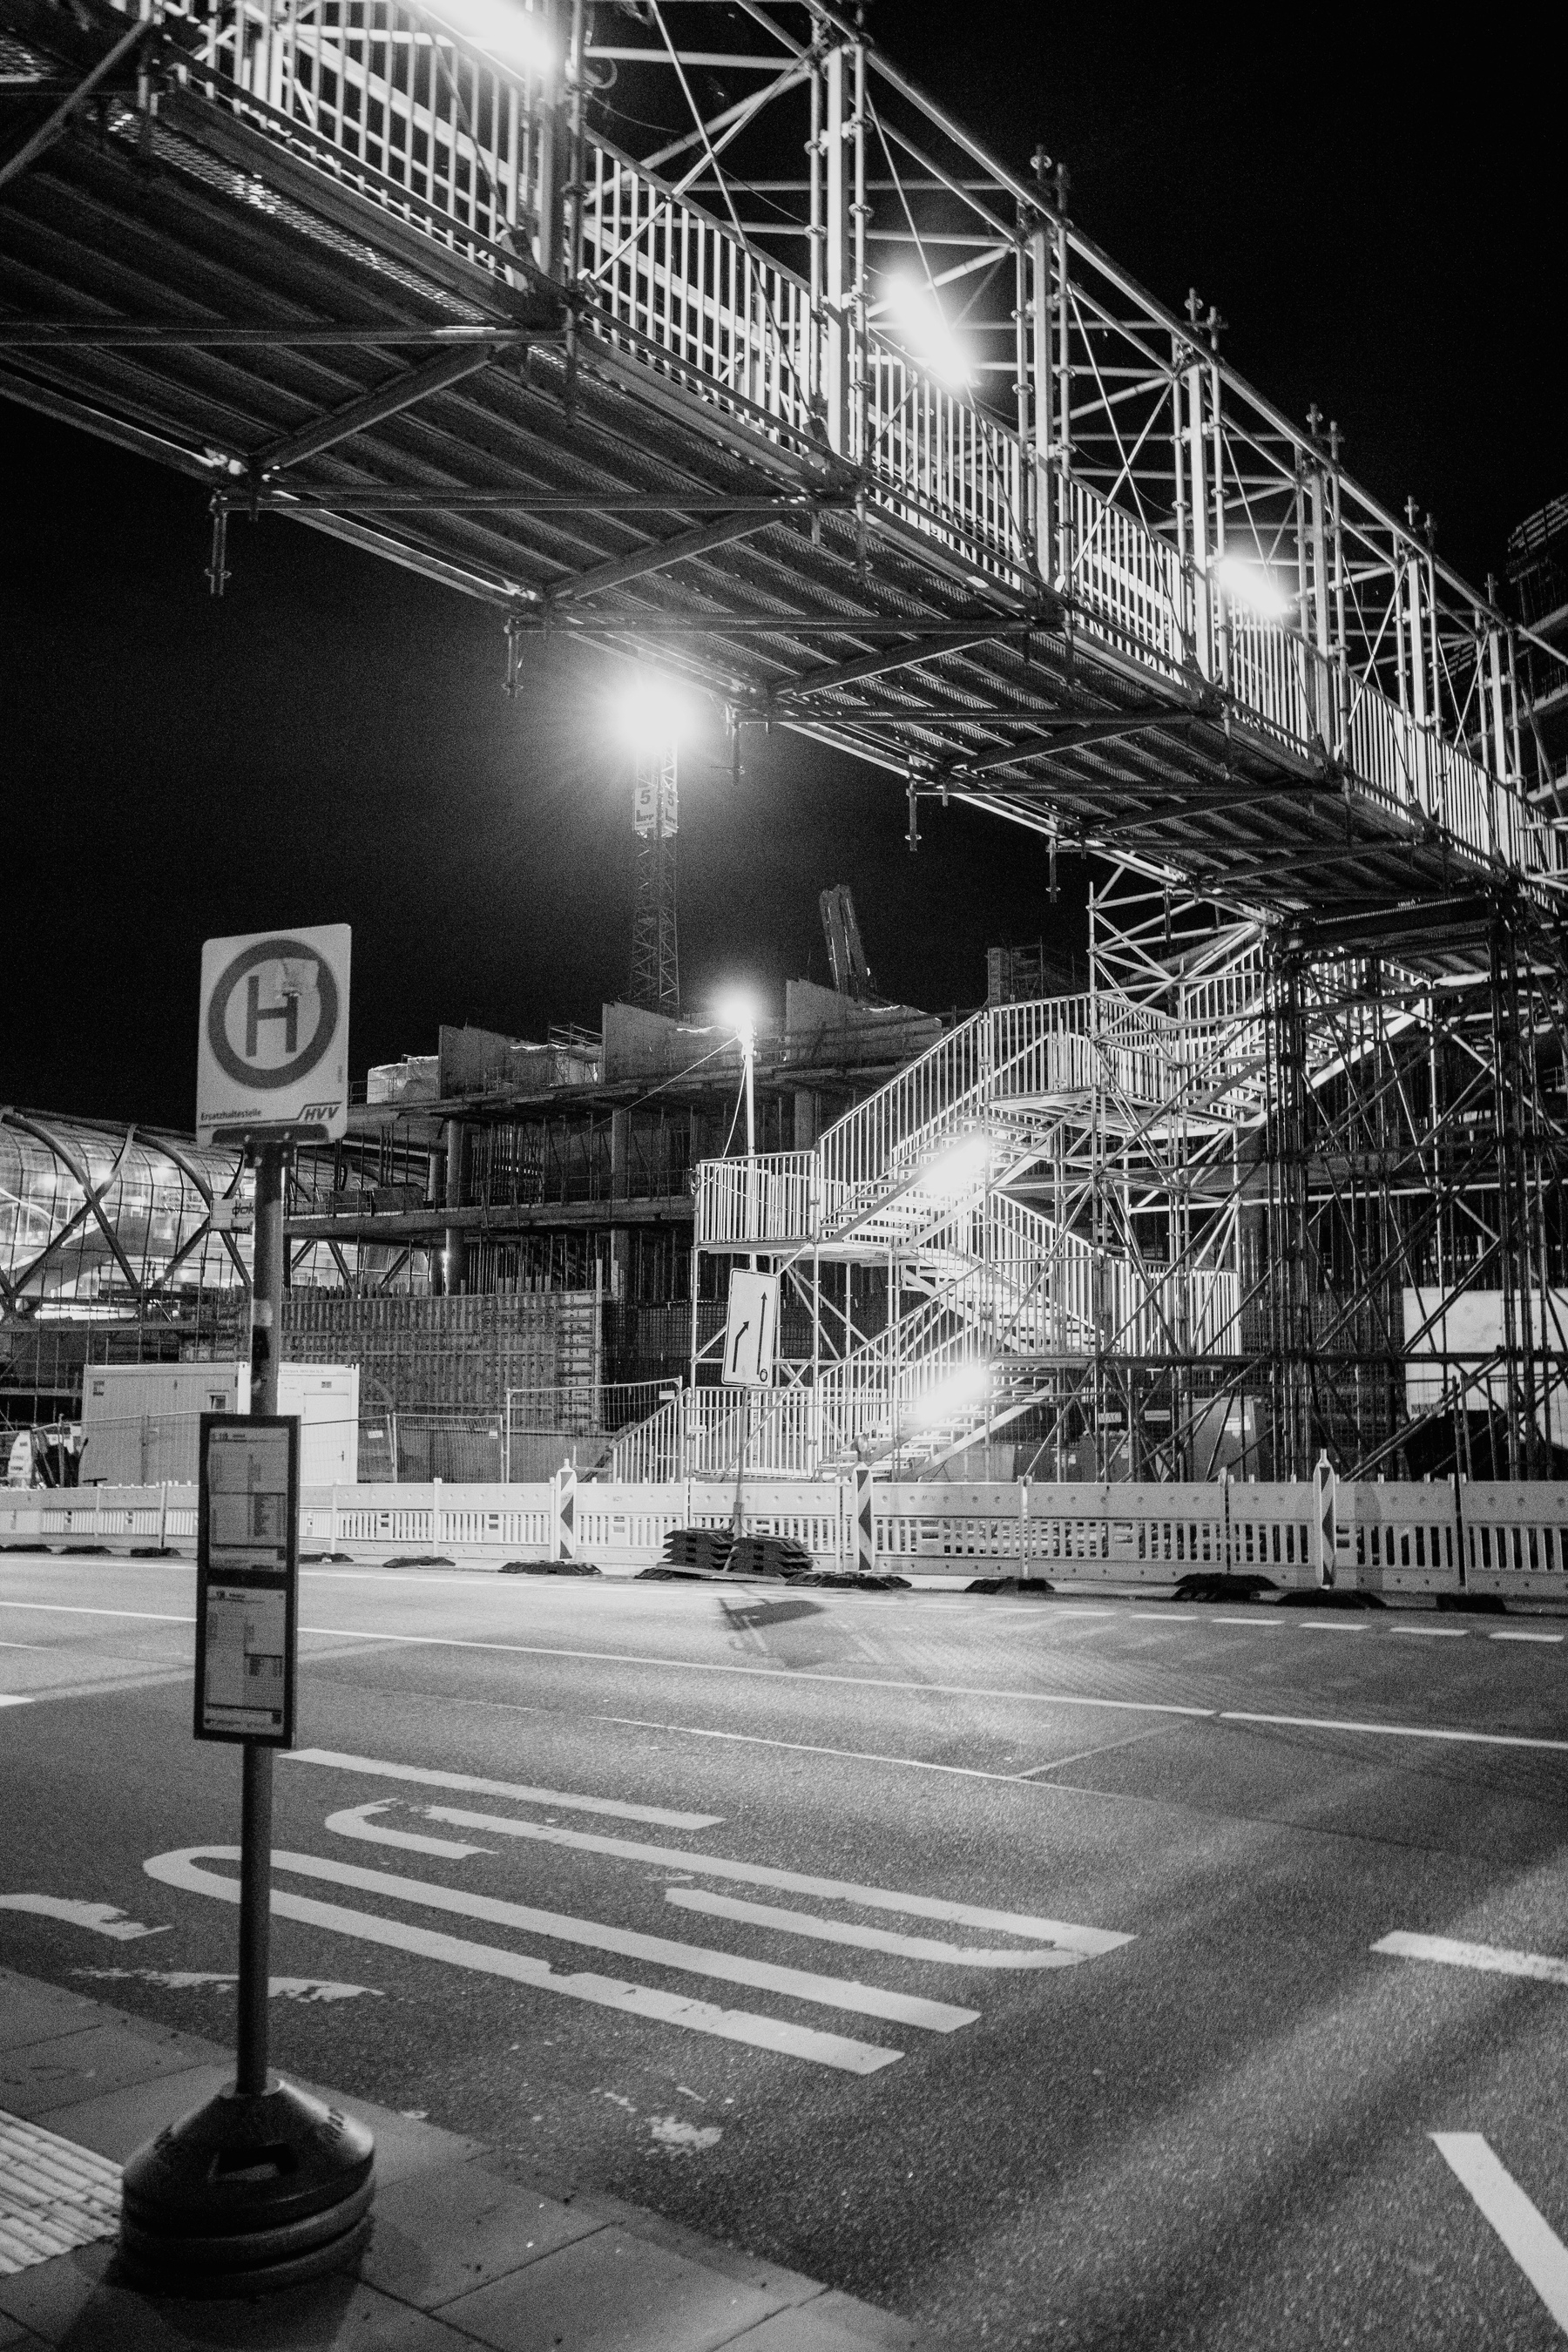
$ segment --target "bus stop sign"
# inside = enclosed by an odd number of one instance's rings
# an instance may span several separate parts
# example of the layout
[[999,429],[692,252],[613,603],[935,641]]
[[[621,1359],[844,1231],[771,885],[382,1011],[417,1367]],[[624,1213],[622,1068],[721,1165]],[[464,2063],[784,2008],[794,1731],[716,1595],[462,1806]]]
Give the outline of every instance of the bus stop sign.
[[197,1076],[197,1136],[204,1145],[248,1138],[339,1140],[346,1131],[351,928],[336,925],[207,940],[203,947]]

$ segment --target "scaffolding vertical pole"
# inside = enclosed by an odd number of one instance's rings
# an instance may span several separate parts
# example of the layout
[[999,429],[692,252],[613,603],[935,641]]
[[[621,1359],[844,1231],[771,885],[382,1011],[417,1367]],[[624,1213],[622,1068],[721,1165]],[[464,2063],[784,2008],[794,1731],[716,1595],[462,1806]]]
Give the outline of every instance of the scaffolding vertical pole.
[[824,387],[828,446],[837,455],[848,454],[847,274],[848,196],[846,184],[845,49],[837,45],[828,49],[824,59],[826,201],[822,295],[826,316]]
[[1070,593],[1073,567],[1071,499],[1072,424],[1068,226],[1067,217],[1067,178],[1064,171],[1058,173],[1056,230],[1056,278],[1054,295],[1057,310],[1058,337],[1057,385],[1053,406],[1055,421],[1054,446],[1057,479],[1057,581],[1064,595]]
[[[1215,674],[1212,629],[1208,497],[1203,417],[1203,367],[1198,351],[1190,347],[1185,374],[1187,415],[1186,430],[1192,541],[1194,649],[1198,670],[1206,678]],[[1195,296],[1189,300],[1195,311]]]
[[1514,1210],[1512,1175],[1514,1115],[1509,1068],[1506,992],[1509,941],[1500,920],[1494,920],[1489,933],[1489,973],[1492,1090],[1502,1340],[1507,1402],[1506,1423],[1509,1480],[1517,1481],[1521,1475],[1520,1441],[1521,1396],[1519,1372],[1516,1235],[1512,1230]]
[[[1213,505],[1210,558],[1217,572],[1226,551],[1226,523],[1224,466],[1224,440],[1221,378],[1217,356],[1219,322],[1217,312],[1212,307],[1209,315],[1211,355],[1207,369]],[[1233,654],[1228,596],[1221,586],[1213,599],[1216,639],[1215,673],[1225,687],[1230,687]]]
[[852,273],[850,306],[852,338],[850,362],[853,454],[856,463],[866,464],[868,454],[868,407],[870,357],[868,345],[867,285],[867,230],[869,214],[866,190],[866,48],[863,40],[853,43],[854,88],[853,112],[850,127],[853,149]]
[[809,294],[813,331],[812,371],[808,394],[820,414],[826,404],[824,372],[826,343],[823,313],[825,285],[824,166],[824,79],[820,60],[813,57],[809,75],[810,127],[807,146],[808,168],[808,223]]
[[1305,598],[1302,612],[1302,630],[1309,642],[1308,665],[1312,682],[1309,703],[1310,721],[1325,751],[1331,754],[1334,749],[1334,730],[1331,709],[1323,486],[1321,465],[1312,465],[1306,481],[1308,544],[1304,563],[1311,608],[1311,629],[1308,631]]
[[1014,252],[1014,299],[1013,303],[1015,421],[1021,462],[1018,525],[1027,550],[1038,570],[1038,488],[1032,450],[1033,423],[1030,363],[1031,289],[1030,285],[1030,246],[1027,217],[1020,206]]
[[1350,694],[1346,623],[1345,573],[1341,472],[1338,461],[1340,437],[1338,425],[1331,421],[1330,442],[1331,466],[1331,507],[1334,607],[1334,656],[1337,688],[1337,726],[1334,751],[1342,759],[1349,756]]
[[1051,362],[1050,257],[1047,228],[1041,224],[1033,228],[1029,240],[1030,373],[1032,386],[1036,568],[1048,584],[1056,578],[1057,509],[1060,496],[1053,480],[1053,373]]

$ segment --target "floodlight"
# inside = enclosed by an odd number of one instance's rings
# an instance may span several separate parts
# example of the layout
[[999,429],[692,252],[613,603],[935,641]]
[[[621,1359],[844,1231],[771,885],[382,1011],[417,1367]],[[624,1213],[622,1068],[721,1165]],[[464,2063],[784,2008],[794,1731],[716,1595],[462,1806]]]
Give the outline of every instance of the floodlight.
[[518,0],[437,0],[430,12],[441,17],[463,39],[485,50],[503,65],[545,79],[553,72],[559,60],[549,26],[542,12],[526,10]]
[[941,1382],[914,1406],[912,1418],[920,1423],[935,1424],[953,1419],[966,1407],[981,1401],[986,1393],[989,1384],[988,1369],[983,1364],[973,1364],[962,1368]]
[[973,371],[948,323],[935,291],[900,274],[885,280],[883,299],[907,338],[914,357],[953,391],[964,391],[973,383]]
[[616,707],[618,730],[630,748],[637,753],[655,753],[691,731],[696,718],[695,706],[688,696],[661,679],[643,676],[630,682],[618,697]]
[[988,1171],[991,1153],[991,1137],[980,1134],[963,1138],[921,1172],[918,1181],[921,1192],[957,1198],[971,1191]]
[[756,1019],[755,1008],[751,1000],[739,994],[726,998],[717,1008],[717,1017],[721,1024],[734,1031],[745,1052],[749,1054],[754,1048]]
[[1279,620],[1290,612],[1292,600],[1281,591],[1266,567],[1227,555],[1219,559],[1214,566],[1214,578],[1232,600],[1245,605],[1262,619]]

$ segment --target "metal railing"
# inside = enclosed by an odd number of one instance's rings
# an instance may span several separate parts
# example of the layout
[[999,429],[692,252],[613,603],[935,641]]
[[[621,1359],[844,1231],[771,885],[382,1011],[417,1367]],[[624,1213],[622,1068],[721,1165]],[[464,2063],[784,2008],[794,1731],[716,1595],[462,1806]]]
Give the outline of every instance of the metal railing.
[[[828,394],[847,384],[842,453],[862,469],[871,504],[988,572],[1035,578],[1032,461],[1016,430],[939,383],[871,332],[858,352],[848,325],[813,310],[808,284],[596,135],[586,138],[578,185],[546,190],[546,120],[537,77],[505,66],[422,8],[394,0],[165,0],[165,16],[196,32],[179,76],[190,87],[355,194],[509,282],[554,265],[555,239],[540,226],[545,202],[576,207],[584,331],[605,346],[653,365],[761,432],[826,446]],[[1558,856],[1551,832],[1528,821],[1513,784],[1498,785],[1466,751],[1397,709],[1370,682],[1348,680],[1300,634],[1243,610],[1194,573],[1169,541],[1074,474],[1066,484],[1067,583],[1081,627],[1174,678],[1211,665],[1242,712],[1290,748],[1315,761],[1326,749],[1347,761],[1365,792],[1393,812],[1419,811],[1475,854],[1552,870]],[[146,0],[116,0],[132,14]]]
[[506,270],[507,256],[533,258],[538,229],[539,85],[468,47],[423,11],[388,0],[174,0],[165,14],[197,26],[201,47],[186,75],[190,85],[374,204],[483,265]]
[[705,213],[683,201],[611,148],[595,142],[588,150],[583,223],[583,283],[596,330],[610,345],[679,376],[689,375],[748,422],[775,420],[806,435],[814,430],[813,396],[819,379],[816,331],[806,285],[784,268],[755,253]]

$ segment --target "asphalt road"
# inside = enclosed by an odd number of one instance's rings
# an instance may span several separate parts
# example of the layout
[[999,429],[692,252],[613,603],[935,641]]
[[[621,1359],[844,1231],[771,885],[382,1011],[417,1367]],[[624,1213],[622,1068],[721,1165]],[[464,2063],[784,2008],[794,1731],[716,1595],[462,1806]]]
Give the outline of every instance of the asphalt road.
[[[271,2006],[278,2063],[479,2137],[517,2164],[626,2198],[922,2321],[952,2347],[1549,2347],[1564,2336],[1530,2278],[1568,2237],[1568,1653],[1563,1622],[910,1593],[871,1596],[331,1569],[303,1576],[300,1753],[278,1762],[273,1972],[300,1981]],[[238,1756],[190,1738],[193,1570],[183,1563],[0,1560],[0,1690],[28,1703],[0,1707],[0,1959],[219,2039],[233,2028],[233,1861],[158,1858],[237,1842]],[[1374,1947],[1394,1934],[1556,1960],[1533,1975]],[[1497,2231],[1513,2182],[1513,2252]],[[68,1906],[112,1906],[95,1927]]]

